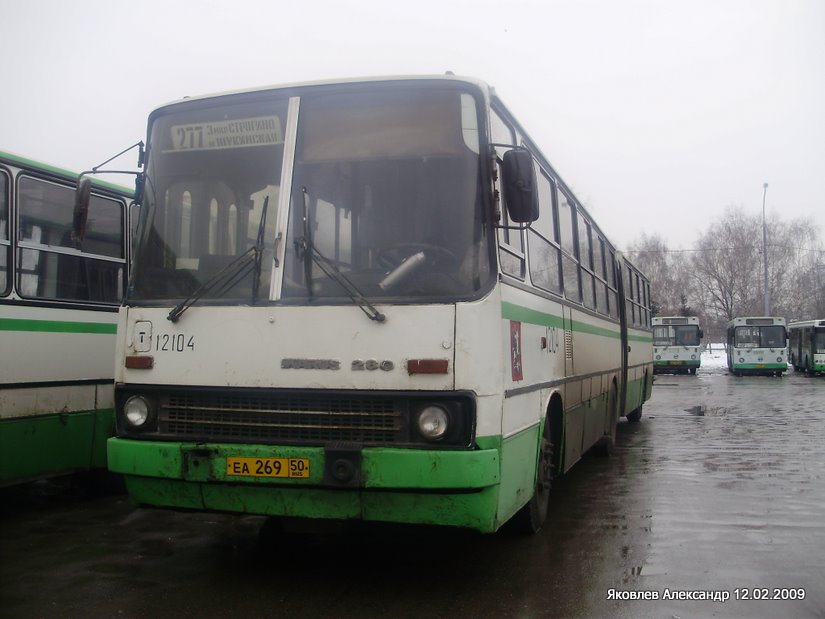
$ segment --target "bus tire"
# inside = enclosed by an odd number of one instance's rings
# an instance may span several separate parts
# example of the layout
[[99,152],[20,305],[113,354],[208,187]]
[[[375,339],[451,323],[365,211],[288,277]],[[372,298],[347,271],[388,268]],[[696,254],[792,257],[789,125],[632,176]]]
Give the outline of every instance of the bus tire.
[[628,422],[635,423],[639,422],[642,416],[643,408],[642,404],[638,408],[626,414],[626,419],[627,417]]
[[611,424],[611,428],[609,434],[605,434],[594,446],[594,453],[599,456],[604,457],[608,457],[612,455],[614,451],[617,433],[618,415],[618,399],[616,382],[611,384],[608,394],[607,410]]
[[540,443],[534,492],[530,500],[513,516],[513,524],[517,532],[524,534],[535,534],[540,530],[546,520],[549,509],[549,499],[554,467],[554,446],[551,436],[550,418],[545,420],[544,429]]

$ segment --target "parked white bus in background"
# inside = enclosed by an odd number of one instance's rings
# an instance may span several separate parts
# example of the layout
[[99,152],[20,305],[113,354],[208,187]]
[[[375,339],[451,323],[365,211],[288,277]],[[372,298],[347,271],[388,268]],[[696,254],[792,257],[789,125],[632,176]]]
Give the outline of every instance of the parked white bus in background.
[[784,317],[737,317],[727,324],[727,362],[729,371],[735,375],[753,374],[781,376],[788,368],[787,337]]
[[134,271],[119,321],[116,372],[117,437],[109,441],[109,467],[125,475],[128,491],[140,505],[286,516],[441,524],[492,532],[516,515],[522,529],[537,531],[547,514],[551,479],[570,469],[594,445],[610,451],[620,415],[637,421],[652,384],[649,284],[642,274],[620,255],[492,90],[477,80],[442,76],[304,84],[188,99],[156,109],[149,117],[145,184]]
[[805,372],[810,376],[825,372],[825,319],[800,321],[791,322],[787,326],[789,345],[789,361],[795,371]]
[[0,359],[0,486],[78,471],[106,470],[106,441],[114,432],[113,366],[117,313],[127,280],[127,211],[132,191],[111,184],[94,181],[83,239],[73,235],[76,175],[26,158],[0,151]]
[[686,373],[695,374],[701,364],[701,341],[703,333],[699,325],[699,319],[694,316],[672,316],[668,317],[656,317],[652,318],[653,334],[653,361],[654,373]]

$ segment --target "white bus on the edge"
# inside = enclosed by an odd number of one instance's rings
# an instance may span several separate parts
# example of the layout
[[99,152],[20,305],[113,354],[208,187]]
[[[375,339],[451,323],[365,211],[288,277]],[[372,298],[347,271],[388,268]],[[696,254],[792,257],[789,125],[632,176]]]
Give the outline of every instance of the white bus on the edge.
[[805,372],[811,376],[820,373],[825,373],[825,319],[818,320],[796,321],[787,325],[790,356],[789,360],[795,371]]
[[117,313],[127,281],[127,211],[133,191],[94,180],[83,239],[74,234],[76,174],[8,153],[0,152],[0,352],[0,486],[77,471],[106,470],[106,440],[114,433],[113,366]]

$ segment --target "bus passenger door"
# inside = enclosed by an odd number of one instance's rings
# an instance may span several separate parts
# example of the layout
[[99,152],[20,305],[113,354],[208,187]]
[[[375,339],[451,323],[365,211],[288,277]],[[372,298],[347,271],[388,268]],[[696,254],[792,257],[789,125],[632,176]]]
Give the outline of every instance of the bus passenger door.
[[621,260],[617,260],[615,265],[617,276],[618,310],[620,326],[621,366],[621,372],[619,390],[619,417],[626,416],[627,412],[627,397],[629,374],[628,366],[629,362],[629,345],[628,328],[627,299],[625,287],[625,275],[623,266]]

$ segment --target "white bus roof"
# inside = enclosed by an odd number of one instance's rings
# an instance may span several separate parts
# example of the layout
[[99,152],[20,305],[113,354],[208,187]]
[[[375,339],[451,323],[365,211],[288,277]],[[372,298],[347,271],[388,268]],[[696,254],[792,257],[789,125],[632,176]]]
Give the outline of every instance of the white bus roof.
[[756,326],[785,325],[785,317],[753,316],[749,316],[747,317],[737,317],[728,322],[728,326],[736,326],[740,325],[745,326]]
[[796,321],[788,323],[788,328],[820,327],[825,327],[825,319],[813,319],[815,320]]
[[410,75],[340,78],[324,80],[317,80],[269,85],[229,91],[225,91],[194,96],[185,96],[180,99],[158,106],[153,112],[167,107],[194,101],[210,99],[220,97],[272,91],[342,85],[347,85],[365,83],[423,81],[431,81],[436,80],[458,82],[470,84],[491,95],[495,90],[485,82],[476,78],[465,76],[458,76],[451,74],[434,74],[432,75]]

